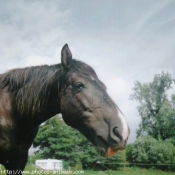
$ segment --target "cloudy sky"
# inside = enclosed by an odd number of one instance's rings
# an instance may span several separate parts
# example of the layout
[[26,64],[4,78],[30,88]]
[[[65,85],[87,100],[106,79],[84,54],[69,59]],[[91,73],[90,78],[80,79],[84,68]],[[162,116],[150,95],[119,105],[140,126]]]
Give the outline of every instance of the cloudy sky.
[[135,131],[138,127],[140,119],[138,115],[136,107],[138,104],[134,101],[128,100],[132,90],[134,81],[148,82],[152,80],[154,75],[163,71],[171,73],[175,77],[175,0],[166,0],[162,1],[158,0],[132,0],[128,1],[114,0],[86,0],[82,1],[78,0],[40,0],[36,1],[18,0],[15,1],[0,1],[0,73],[12,68],[46,64],[53,64],[60,63],[60,52],[63,45],[68,42],[74,58],[79,59],[91,65],[96,71],[100,79],[107,85],[109,93],[122,110],[131,129],[130,142],[134,141],[135,137]]

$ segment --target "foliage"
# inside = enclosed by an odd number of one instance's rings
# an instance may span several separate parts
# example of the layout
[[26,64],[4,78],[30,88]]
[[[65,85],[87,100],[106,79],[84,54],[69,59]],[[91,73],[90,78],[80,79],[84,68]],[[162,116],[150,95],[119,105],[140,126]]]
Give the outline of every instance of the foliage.
[[64,164],[64,167],[75,166],[75,165],[80,163],[83,155],[81,144],[87,140],[83,137],[80,137],[80,134],[75,130],[64,124],[64,122],[57,117],[54,117],[49,120],[42,126],[41,126],[38,134],[33,144],[34,148],[39,146],[39,151],[40,151],[43,158],[52,158],[59,159],[63,160]]
[[175,149],[174,145],[170,142],[166,140],[165,141],[159,140],[157,140],[149,136],[144,136],[146,137],[139,137],[134,143],[127,146],[126,154],[127,158],[127,159],[130,163],[134,163],[143,167],[149,168],[152,167],[165,170],[166,169],[175,169]]
[[157,139],[162,139],[164,140],[170,138],[175,138],[175,132],[174,128],[175,124],[175,94],[172,95],[170,99],[168,96],[168,92],[172,87],[175,81],[171,76],[169,73],[165,73],[163,72],[160,74],[156,74],[152,82],[148,83],[143,83],[143,84],[137,81],[136,80],[135,85],[133,89],[133,94],[131,95],[131,99],[139,102],[138,111],[141,118],[141,122],[137,131],[137,136],[142,136],[149,135]]

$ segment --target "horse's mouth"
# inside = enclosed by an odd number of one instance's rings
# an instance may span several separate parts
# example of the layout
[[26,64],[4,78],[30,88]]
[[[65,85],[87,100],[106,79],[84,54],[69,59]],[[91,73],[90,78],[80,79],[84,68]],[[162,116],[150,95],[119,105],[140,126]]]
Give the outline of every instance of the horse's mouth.
[[109,147],[107,151],[107,157],[113,156],[113,155],[117,154],[120,149],[114,149],[110,147]]
[[114,155],[118,153],[119,150],[121,150],[125,149],[125,145],[122,146],[120,143],[115,145],[111,145],[101,136],[97,136],[96,139],[92,139],[92,138],[91,134],[86,134],[88,133],[84,134],[80,129],[80,132],[85,135],[87,139],[91,141],[93,145],[97,148],[100,155],[100,156],[105,157],[109,157]]
[[109,157],[113,156],[118,153],[118,151],[121,149],[114,149],[110,147],[106,148],[108,149],[103,148],[99,148],[98,150],[101,156],[104,157]]
[[121,148],[117,148],[109,146],[107,142],[102,138],[100,137],[98,137],[98,140],[100,144],[100,147],[98,147],[98,150],[101,156],[104,157],[109,157],[114,155],[117,154],[120,149]]

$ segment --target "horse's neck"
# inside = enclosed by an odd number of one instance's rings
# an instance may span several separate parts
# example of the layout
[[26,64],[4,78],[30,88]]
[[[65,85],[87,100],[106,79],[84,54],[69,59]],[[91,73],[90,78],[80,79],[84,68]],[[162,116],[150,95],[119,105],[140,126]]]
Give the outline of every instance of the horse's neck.
[[[42,94],[41,96],[39,95],[37,96],[38,98],[34,100],[38,101],[38,103],[41,103],[41,105],[36,106],[36,109],[34,105],[33,107],[35,108],[30,108],[30,113],[32,113],[35,125],[39,125],[57,114],[61,113],[60,101],[59,96],[59,83],[60,77],[62,73],[61,66],[60,64],[57,65],[49,66],[48,73],[46,74],[51,75],[50,79],[47,77],[44,81],[46,85],[46,87],[43,86],[43,84],[39,84],[44,87],[43,88],[43,92],[42,89],[38,92]],[[42,100],[45,101],[42,105],[42,101]],[[47,85],[47,81],[49,82]],[[27,115],[30,117],[32,116]],[[42,99],[37,99],[40,98]]]

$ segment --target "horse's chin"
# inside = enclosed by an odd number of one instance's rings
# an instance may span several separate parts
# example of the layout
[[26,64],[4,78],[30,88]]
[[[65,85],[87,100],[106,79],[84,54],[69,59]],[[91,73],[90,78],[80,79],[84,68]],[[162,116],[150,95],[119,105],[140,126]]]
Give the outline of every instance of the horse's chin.
[[113,156],[118,153],[119,150],[115,150],[110,147],[109,146],[107,150],[103,149],[105,148],[99,149],[100,156],[101,155],[103,157],[109,157]]
[[107,151],[103,148],[99,148],[98,151],[100,154],[100,156],[105,157],[107,157]]

